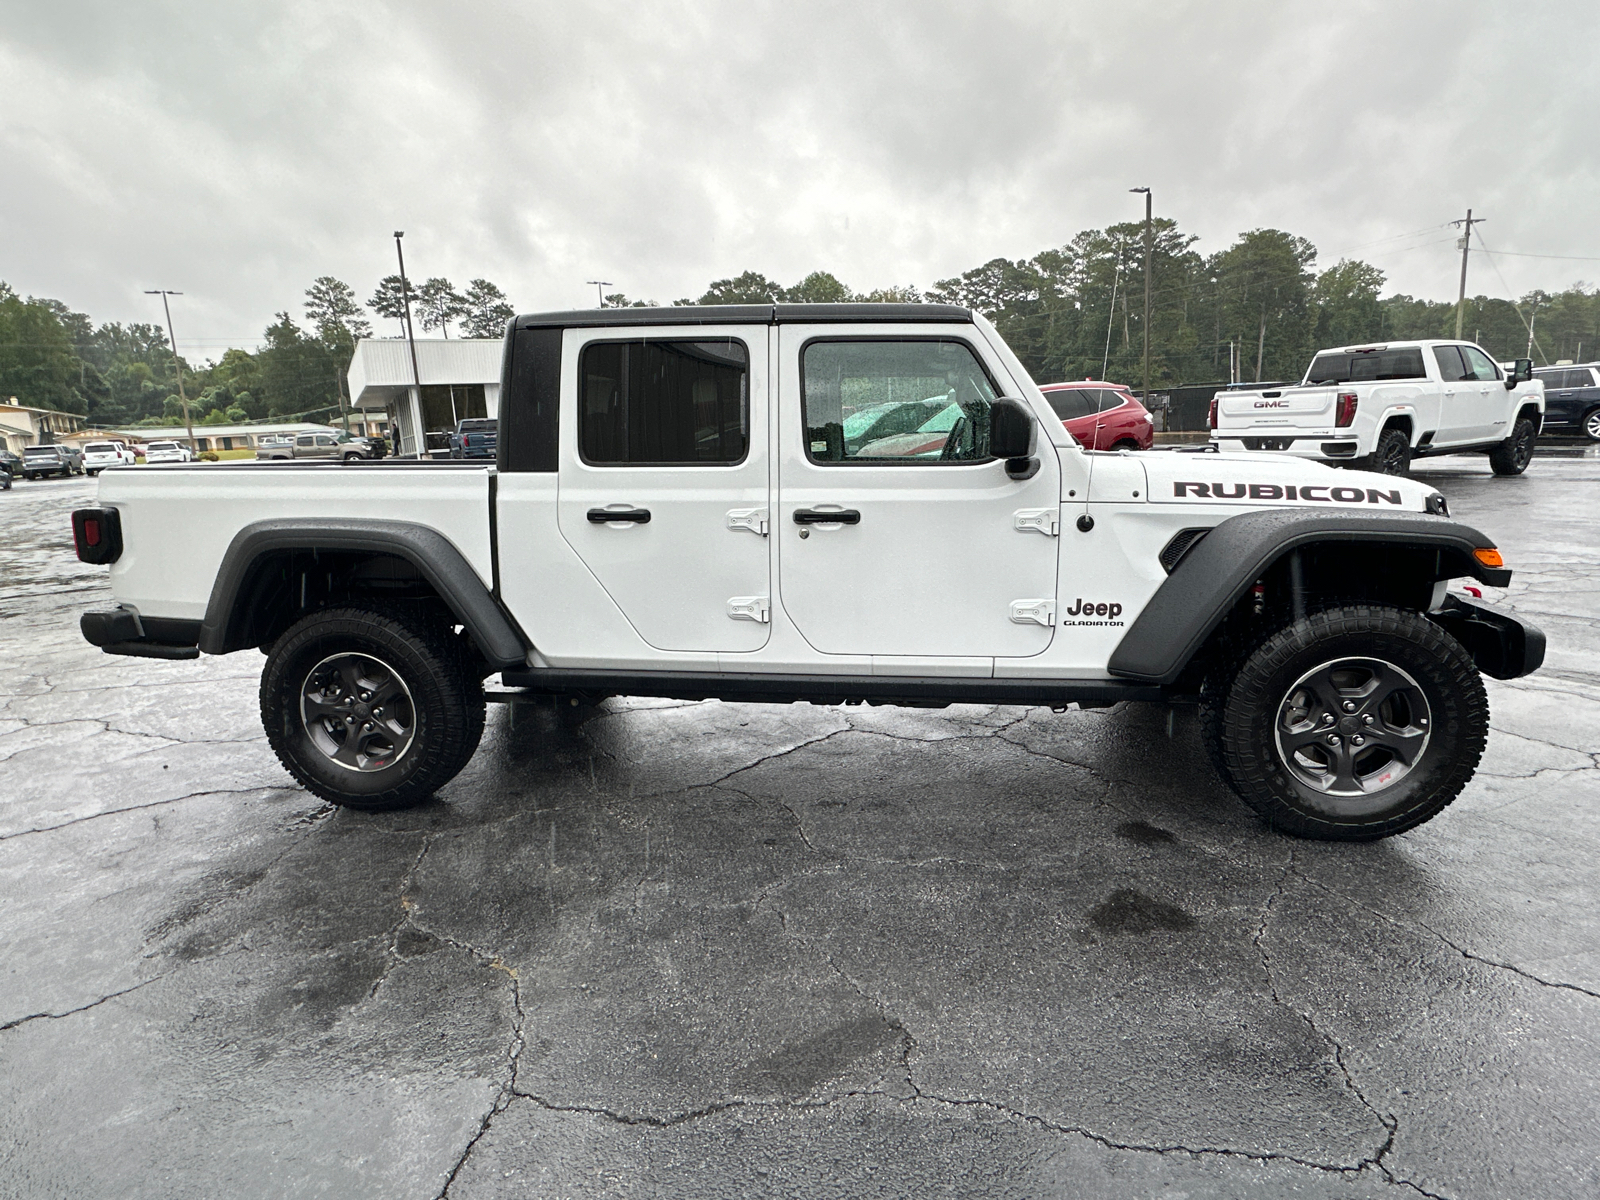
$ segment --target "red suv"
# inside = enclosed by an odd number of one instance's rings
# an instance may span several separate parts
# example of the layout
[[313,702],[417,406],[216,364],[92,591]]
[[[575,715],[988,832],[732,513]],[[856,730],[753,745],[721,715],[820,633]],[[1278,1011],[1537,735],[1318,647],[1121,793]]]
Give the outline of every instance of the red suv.
[[1054,411],[1077,441],[1089,450],[1128,449],[1149,450],[1153,443],[1153,418],[1143,406],[1125,387],[1103,381],[1087,380],[1082,382],[1041,385],[1041,390]]

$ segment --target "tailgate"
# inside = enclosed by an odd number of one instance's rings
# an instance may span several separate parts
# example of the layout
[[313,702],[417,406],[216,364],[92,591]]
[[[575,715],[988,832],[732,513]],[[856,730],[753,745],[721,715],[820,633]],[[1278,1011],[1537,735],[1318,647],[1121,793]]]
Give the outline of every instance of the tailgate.
[[1219,392],[1217,428],[1221,430],[1239,430],[1257,428],[1325,428],[1332,425],[1337,387],[1294,387],[1259,391]]

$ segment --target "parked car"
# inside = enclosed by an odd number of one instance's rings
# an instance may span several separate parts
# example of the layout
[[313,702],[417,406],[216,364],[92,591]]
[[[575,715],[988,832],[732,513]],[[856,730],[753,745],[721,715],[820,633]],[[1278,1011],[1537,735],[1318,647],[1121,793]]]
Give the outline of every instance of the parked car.
[[0,446],[0,470],[10,478],[22,472],[22,458],[3,446]]
[[83,454],[75,447],[64,444],[49,444],[51,445],[25,447],[23,454],[23,472],[28,480],[36,480],[50,475],[65,477],[84,474]]
[[148,442],[145,448],[145,457],[147,464],[170,462],[192,462],[196,456],[189,446],[181,442],[170,440]]
[[496,454],[498,420],[491,418],[470,418],[459,421],[455,431],[449,435],[450,457],[454,459],[481,458],[494,458]]
[[85,472],[91,476],[96,476],[102,470],[108,467],[136,464],[136,456],[126,443],[119,440],[86,443],[82,450]]
[[[107,582],[117,606],[82,614],[84,638],[111,653],[169,660],[265,650],[260,696],[266,739],[286,770],[312,793],[350,809],[385,810],[423,802],[467,765],[484,731],[484,678],[499,673],[499,700],[563,700],[619,694],[758,702],[1084,705],[1199,700],[1201,738],[1222,779],[1274,829],[1310,837],[1363,841],[1403,832],[1439,814],[1471,779],[1490,728],[1482,674],[1514,679],[1540,667],[1545,637],[1523,617],[1447,589],[1456,580],[1507,588],[1512,576],[1489,537],[1447,517],[1445,497],[1423,481],[1333,470],[1286,454],[1089,454],[1076,443],[988,320],[955,305],[762,305],[709,309],[688,327],[681,309],[626,309],[520,316],[508,331],[500,461],[441,471],[421,461],[382,471],[209,471],[202,505],[189,468],[110,472],[99,481],[99,504],[73,513],[74,543],[83,562],[117,564]],[[876,439],[851,452],[843,435],[845,396],[925,395],[947,383],[936,426]],[[925,458],[871,451],[906,436]]]
[[302,433],[270,441],[264,439],[257,445],[257,460],[320,459],[335,459],[347,462],[365,459],[376,459],[384,456],[385,450],[383,439],[358,437],[330,430]]
[[1535,369],[1534,378],[1543,382],[1545,389],[1545,432],[1570,435],[1581,435],[1592,441],[1600,441],[1600,362]]
[[1053,410],[1080,445],[1090,450],[1147,450],[1152,447],[1154,418],[1124,386],[1104,381],[1086,380],[1078,383],[1041,385],[1040,389]]
[[1219,392],[1210,407],[1211,443],[1222,450],[1271,451],[1395,475],[1406,474],[1412,458],[1468,452],[1485,453],[1496,475],[1520,475],[1531,460],[1545,411],[1544,386],[1534,378],[1531,360],[1521,359],[1507,373],[1477,345],[1439,339],[1327,349],[1316,354],[1301,384],[1285,387],[1259,387]]

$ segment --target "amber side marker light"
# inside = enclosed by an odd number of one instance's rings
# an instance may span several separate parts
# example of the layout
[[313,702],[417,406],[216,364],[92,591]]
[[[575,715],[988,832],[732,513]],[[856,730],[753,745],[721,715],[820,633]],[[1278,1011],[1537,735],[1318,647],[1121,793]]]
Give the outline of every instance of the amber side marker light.
[[1504,559],[1497,548],[1478,548],[1473,551],[1474,556],[1481,565],[1491,568],[1500,568],[1504,566]]

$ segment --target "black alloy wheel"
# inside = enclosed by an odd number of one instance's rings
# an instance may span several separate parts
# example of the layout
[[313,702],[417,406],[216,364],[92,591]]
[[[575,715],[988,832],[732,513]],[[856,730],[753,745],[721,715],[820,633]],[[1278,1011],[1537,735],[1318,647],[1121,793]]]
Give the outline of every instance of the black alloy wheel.
[[1501,476],[1514,476],[1522,474],[1531,462],[1537,437],[1537,430],[1533,421],[1525,416],[1517,419],[1508,438],[1488,454],[1494,474]]
[[1456,640],[1420,613],[1384,606],[1358,605],[1325,609],[1281,627],[1256,642],[1229,684],[1202,691],[1202,728],[1212,759],[1240,797],[1274,828],[1298,836],[1328,840],[1364,841],[1389,836],[1420,825],[1444,809],[1471,779],[1487,742],[1488,700],[1475,664]]
[[1581,423],[1582,431],[1589,440],[1600,441],[1600,408],[1590,410],[1584,416]]
[[423,801],[457,774],[474,753],[485,723],[482,685],[459,640],[441,617],[407,606],[337,607],[313,613],[294,624],[274,643],[263,672],[260,693],[263,724],[273,750],[288,771],[311,792],[337,805],[368,811],[398,809]]
[[1365,466],[1369,470],[1387,475],[1402,476],[1408,474],[1411,458],[1410,436],[1402,429],[1392,428],[1383,431]]

